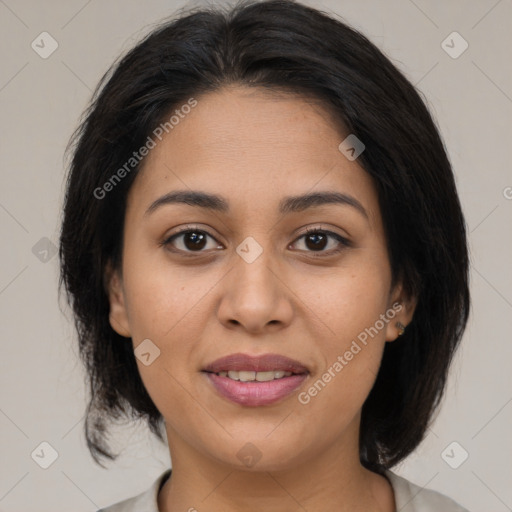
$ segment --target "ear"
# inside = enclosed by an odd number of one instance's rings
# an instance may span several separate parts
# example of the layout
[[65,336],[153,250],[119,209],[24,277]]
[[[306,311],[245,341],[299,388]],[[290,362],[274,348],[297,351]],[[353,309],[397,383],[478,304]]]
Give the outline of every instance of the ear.
[[110,306],[109,321],[112,329],[120,335],[129,338],[131,337],[125,301],[123,283],[119,270],[113,270],[110,262],[109,262],[105,271],[105,287],[109,300]]
[[417,303],[417,298],[404,293],[403,287],[401,283],[400,283],[395,286],[390,295],[390,301],[388,305],[388,312],[394,312],[393,318],[390,317],[392,313],[387,315],[390,320],[386,326],[386,341],[389,342],[395,341],[398,337],[402,335],[412,320]]

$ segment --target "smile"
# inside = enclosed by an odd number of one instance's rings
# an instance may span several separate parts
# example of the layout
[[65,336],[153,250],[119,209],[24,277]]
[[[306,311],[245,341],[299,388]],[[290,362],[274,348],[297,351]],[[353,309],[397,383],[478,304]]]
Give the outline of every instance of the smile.
[[291,376],[293,372],[279,370],[273,371],[263,371],[259,372],[251,371],[236,371],[233,370],[229,371],[222,371],[215,374],[222,377],[227,377],[231,379],[236,381],[249,382],[253,381],[264,382]]

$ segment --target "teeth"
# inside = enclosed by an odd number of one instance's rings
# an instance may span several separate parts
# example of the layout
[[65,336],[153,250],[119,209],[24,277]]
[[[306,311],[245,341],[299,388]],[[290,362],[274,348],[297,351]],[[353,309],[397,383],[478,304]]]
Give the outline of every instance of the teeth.
[[242,381],[242,382],[253,381],[263,382],[290,376],[293,372],[277,371],[266,371],[262,372],[248,371],[221,371],[216,374],[223,377],[228,377],[233,380]]

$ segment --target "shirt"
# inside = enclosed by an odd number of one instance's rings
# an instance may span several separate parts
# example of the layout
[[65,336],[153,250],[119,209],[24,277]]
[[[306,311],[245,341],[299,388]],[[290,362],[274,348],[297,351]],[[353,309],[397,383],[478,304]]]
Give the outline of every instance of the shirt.
[[[389,480],[394,492],[395,498],[395,504],[397,512],[470,512],[449,498],[435,491],[423,488],[395,474],[388,470],[384,474]],[[100,510],[97,512],[159,512],[158,508],[157,499],[159,491],[171,474],[171,469],[167,469],[164,473],[162,473],[148,490],[134,497],[122,501]]]

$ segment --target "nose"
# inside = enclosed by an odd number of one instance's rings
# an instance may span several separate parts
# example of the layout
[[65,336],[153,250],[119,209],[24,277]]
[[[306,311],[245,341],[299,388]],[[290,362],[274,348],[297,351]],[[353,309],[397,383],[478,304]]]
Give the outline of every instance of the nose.
[[281,330],[290,324],[294,313],[292,301],[293,293],[287,285],[285,277],[280,274],[278,266],[272,259],[270,252],[264,250],[257,259],[249,263],[237,255],[235,256],[234,267],[226,276],[222,283],[223,287],[221,300],[217,313],[220,322],[228,329],[241,329],[252,334],[257,334]]

